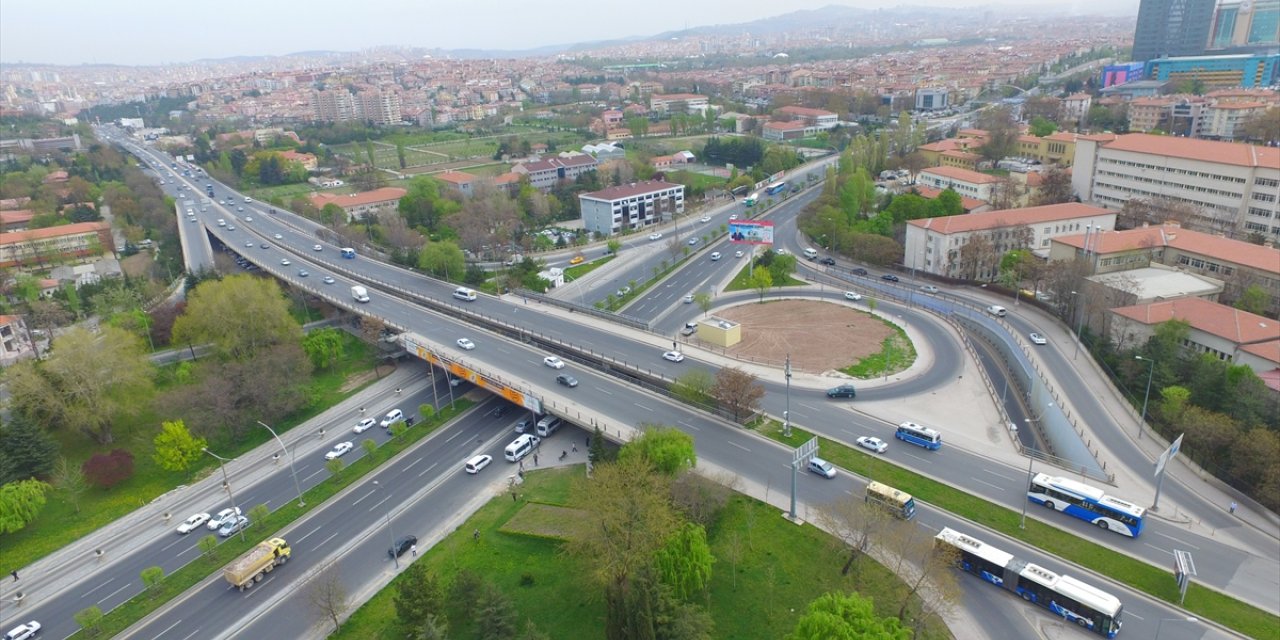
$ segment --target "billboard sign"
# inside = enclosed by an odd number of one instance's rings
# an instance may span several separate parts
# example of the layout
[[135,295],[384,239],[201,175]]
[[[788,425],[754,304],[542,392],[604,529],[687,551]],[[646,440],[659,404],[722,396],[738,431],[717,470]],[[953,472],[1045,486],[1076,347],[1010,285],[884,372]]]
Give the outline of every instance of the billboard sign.
[[773,235],[774,229],[772,221],[737,220],[729,222],[729,232],[732,243],[739,244],[749,244],[754,245],[763,244],[772,245],[774,241]]

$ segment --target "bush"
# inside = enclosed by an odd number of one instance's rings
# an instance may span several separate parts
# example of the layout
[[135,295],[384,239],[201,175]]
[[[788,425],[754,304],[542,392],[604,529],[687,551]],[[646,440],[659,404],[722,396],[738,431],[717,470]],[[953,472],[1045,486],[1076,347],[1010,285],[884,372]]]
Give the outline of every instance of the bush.
[[102,488],[110,488],[130,478],[134,471],[134,459],[131,453],[122,449],[116,449],[107,454],[96,454],[88,459],[82,466],[82,472],[92,485]]

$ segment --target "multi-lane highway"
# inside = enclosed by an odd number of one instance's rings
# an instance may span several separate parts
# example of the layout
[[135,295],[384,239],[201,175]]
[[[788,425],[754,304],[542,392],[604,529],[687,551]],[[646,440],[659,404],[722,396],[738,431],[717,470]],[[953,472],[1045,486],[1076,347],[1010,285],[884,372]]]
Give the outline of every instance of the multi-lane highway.
[[[561,413],[581,419],[592,417],[622,425],[641,420],[679,425],[696,435],[700,458],[723,468],[733,469],[757,482],[776,484],[786,478],[772,476],[785,471],[782,451],[698,413],[643,394],[606,376],[571,364],[571,371],[583,382],[579,388],[561,391],[553,385],[554,372],[541,364],[543,352],[490,335],[453,320],[425,317],[420,307],[375,291],[371,303],[358,309],[410,329],[447,348],[459,337],[470,337],[479,344],[475,351],[455,353],[459,358],[511,380],[513,384],[539,393]],[[315,275],[333,273],[338,288],[333,298],[341,303],[349,287],[346,275],[358,275],[360,281],[448,302],[453,287],[364,258],[344,262],[328,244],[316,253],[314,232],[290,214],[255,216],[253,227],[239,226],[257,245],[272,239],[271,248],[256,251],[289,250],[291,260]],[[572,339],[573,346],[641,364],[644,368],[674,377],[686,366],[716,366],[713,362],[690,360],[676,366],[658,358],[661,348],[643,340],[622,338],[617,332],[596,328],[549,314],[535,313],[519,305],[483,298],[466,308],[545,335]],[[1025,500],[1022,474],[953,447],[926,456],[900,448],[900,464],[925,470],[949,482],[988,496],[992,490],[975,484],[975,470],[988,469],[1008,476],[1008,486],[1001,501],[1017,507]],[[815,398],[814,409],[805,426],[847,440],[846,430],[886,437],[889,426],[847,410],[845,405],[832,406]],[[1230,548],[1209,539],[1193,540],[1220,551],[1224,571],[1217,579],[1227,586],[1233,573],[1250,557],[1230,558]],[[286,269],[276,269],[263,253],[252,259],[287,281],[325,290]],[[916,328],[933,325],[929,316],[908,308],[893,308],[892,313],[905,316]],[[765,402],[777,404],[781,385],[771,384]],[[206,224],[216,238],[233,234],[207,220]],[[1164,566],[1163,549],[1146,554],[1151,561]],[[1099,533],[1080,522],[1081,534],[1098,539]],[[833,486],[809,479],[805,485],[812,488]],[[944,352],[948,340],[942,339],[930,346]],[[821,502],[820,491],[810,496],[806,490],[803,499]],[[918,393],[920,389],[896,387],[898,393]],[[879,393],[894,393],[894,387],[883,387]],[[752,452],[745,459],[738,456],[741,451]],[[912,381],[917,388],[929,382]],[[1123,542],[1099,540],[1115,546]],[[1151,523],[1149,531],[1156,533],[1156,523]],[[1070,529],[1071,523],[1055,523]]]

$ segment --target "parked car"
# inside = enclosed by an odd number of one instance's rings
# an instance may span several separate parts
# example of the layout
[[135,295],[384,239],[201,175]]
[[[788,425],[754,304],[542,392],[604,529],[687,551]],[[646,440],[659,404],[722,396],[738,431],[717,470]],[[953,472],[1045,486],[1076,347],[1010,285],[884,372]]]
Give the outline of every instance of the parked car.
[[416,536],[409,535],[398,538],[394,541],[393,546],[387,551],[390,557],[397,558],[409,551],[412,547],[416,545],[417,540]]
[[887,449],[887,444],[883,441],[875,437],[864,436],[856,438],[856,443],[862,447],[877,453],[884,453]]
[[351,451],[353,448],[353,443],[349,441],[339,443],[333,447],[333,449],[326,453],[325,456],[326,461],[335,459],[340,457]]
[[557,383],[572,388],[578,386],[578,381],[570,375],[566,374],[559,374],[556,378]]
[[1037,345],[1047,345],[1047,339],[1039,333],[1033,332],[1029,334],[1029,338],[1031,342]]
[[832,398],[844,397],[845,398],[852,398],[856,397],[856,388],[851,384],[844,384],[828,389],[826,392],[827,397]]
[[464,463],[464,470],[470,474],[476,474],[492,462],[492,456],[486,454],[482,454],[473,457]]
[[565,367],[565,364],[562,360],[555,356],[546,356],[543,360],[544,365],[554,369],[560,369]]
[[187,519],[176,528],[177,533],[185,535],[198,528],[202,525],[209,521],[210,517],[209,513],[196,513]]
[[836,471],[834,465],[820,458],[815,457],[810,460],[806,468],[811,472],[829,479],[835,477]]

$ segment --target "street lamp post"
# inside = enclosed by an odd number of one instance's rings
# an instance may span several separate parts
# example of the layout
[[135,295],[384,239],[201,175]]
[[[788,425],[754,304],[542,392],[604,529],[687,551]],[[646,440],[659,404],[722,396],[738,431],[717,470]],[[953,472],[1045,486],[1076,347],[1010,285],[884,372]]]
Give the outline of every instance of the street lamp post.
[[[389,549],[391,555],[396,569],[399,570],[398,558],[395,547],[395,540],[390,515],[390,509],[386,513],[386,519],[389,537],[391,541],[391,545]],[[379,489],[381,489],[389,499],[389,492],[380,484],[378,480],[373,480],[372,484]]]
[[[1028,462],[1027,486],[1030,487],[1033,476],[1032,464],[1034,459],[1030,454],[1030,450],[1026,448],[1023,449],[1027,452]],[[1020,529],[1025,529],[1026,509],[1027,503],[1030,500],[1023,499],[1020,525]],[[1030,423],[1030,418],[1026,420]]]
[[1144,401],[1142,411],[1141,421],[1138,427],[1138,434],[1140,440],[1143,433],[1143,427],[1146,423],[1148,403],[1152,382],[1155,361],[1149,358],[1146,358],[1140,355],[1136,355],[1135,359],[1141,361],[1147,361],[1149,364],[1149,374],[1144,397]]
[[1161,618],[1157,627],[1157,632],[1154,637],[1154,640],[1158,640],[1159,639],[1163,624],[1166,621],[1176,622],[1195,623],[1199,622],[1198,618],[1188,616],[1183,618]]
[[[202,451],[214,457],[219,460],[221,470],[224,477],[224,485],[229,494],[232,503],[232,507],[235,511],[234,517],[238,519],[241,515],[226,471],[224,463],[228,460],[212,452],[206,448],[202,448]],[[243,526],[239,531],[243,543],[246,539]]]
[[288,450],[284,443],[275,431],[269,425],[259,420],[258,423],[270,432],[286,454],[288,453],[290,469],[298,496],[298,506],[302,508],[306,506],[297,476],[294,463],[295,461],[295,456],[293,451]]
[[789,408],[790,382],[792,375],[789,352],[786,357],[784,373],[786,384],[786,403],[784,411],[784,437],[790,437],[791,431],[789,417]]

